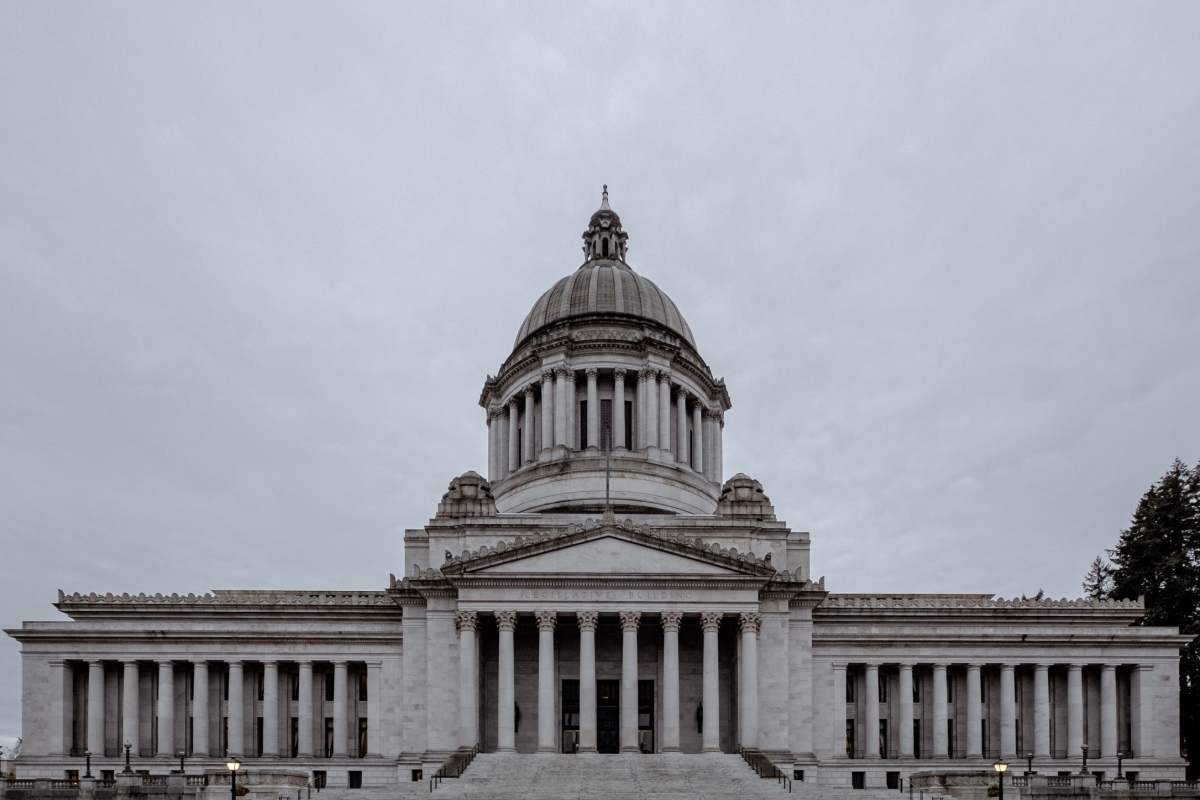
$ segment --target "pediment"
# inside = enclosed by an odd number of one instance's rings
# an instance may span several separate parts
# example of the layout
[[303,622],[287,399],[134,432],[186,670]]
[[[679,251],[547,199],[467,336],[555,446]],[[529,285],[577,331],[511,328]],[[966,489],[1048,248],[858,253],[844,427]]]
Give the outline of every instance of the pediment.
[[777,573],[768,560],[676,533],[663,534],[647,526],[634,524],[631,520],[618,521],[610,517],[597,521],[591,520],[553,532],[542,532],[530,537],[519,537],[511,543],[500,542],[494,547],[486,547],[449,558],[439,571],[448,578],[493,575],[601,575],[605,574],[648,575],[695,575],[770,578]]

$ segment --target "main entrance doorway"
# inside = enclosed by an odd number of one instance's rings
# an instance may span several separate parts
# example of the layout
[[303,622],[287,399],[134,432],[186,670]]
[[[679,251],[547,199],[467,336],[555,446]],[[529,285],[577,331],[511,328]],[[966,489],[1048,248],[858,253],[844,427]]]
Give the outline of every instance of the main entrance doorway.
[[620,697],[618,680],[598,680],[597,685],[597,748],[599,753],[608,753],[615,754],[619,752],[620,744]]

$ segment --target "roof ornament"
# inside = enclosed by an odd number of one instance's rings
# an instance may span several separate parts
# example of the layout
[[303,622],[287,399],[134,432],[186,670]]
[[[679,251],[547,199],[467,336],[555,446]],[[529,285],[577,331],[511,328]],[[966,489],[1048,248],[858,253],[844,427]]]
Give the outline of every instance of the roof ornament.
[[607,187],[606,183],[603,187],[602,197],[601,210],[611,210],[609,205]]
[[623,264],[627,248],[627,234],[623,231],[619,217],[612,209],[609,203],[607,184],[603,185],[601,207],[591,216],[587,230],[583,233],[585,261],[596,259],[612,260]]

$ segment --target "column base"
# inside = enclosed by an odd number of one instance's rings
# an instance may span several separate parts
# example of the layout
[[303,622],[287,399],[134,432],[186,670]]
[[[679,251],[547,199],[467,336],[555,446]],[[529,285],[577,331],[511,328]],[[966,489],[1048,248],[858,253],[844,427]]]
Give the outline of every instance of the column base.
[[499,753],[517,753],[515,747],[497,747],[494,752]]
[[663,747],[660,752],[663,753],[681,753],[682,751],[680,747],[674,746],[676,747]]
[[706,747],[701,749],[701,754],[721,754],[724,752],[719,748],[710,748]]
[[537,754],[556,754],[557,750],[552,747],[540,747],[534,752]]
[[576,754],[598,754],[598,749],[595,747],[580,747]]
[[640,748],[635,746],[624,746],[620,748],[619,753],[624,754],[641,754]]

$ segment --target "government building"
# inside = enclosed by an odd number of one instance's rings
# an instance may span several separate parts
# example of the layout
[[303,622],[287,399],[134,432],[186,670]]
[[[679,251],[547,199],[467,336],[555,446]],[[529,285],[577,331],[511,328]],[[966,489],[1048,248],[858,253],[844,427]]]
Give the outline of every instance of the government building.
[[989,769],[997,758],[1041,774],[1094,773],[1131,779],[1180,779],[1179,650],[1189,639],[1172,628],[1137,626],[1144,606],[1134,601],[999,599],[990,594],[923,594],[916,574],[912,594],[844,594],[810,569],[810,535],[779,520],[761,482],[743,474],[726,475],[722,449],[732,394],[703,358],[687,322],[667,293],[627,265],[627,234],[605,195],[583,234],[583,263],[538,297],[517,332],[513,349],[478,395],[488,443],[487,478],[471,470],[453,480],[427,524],[405,531],[403,573],[364,591],[219,590],[205,596],[58,593],[59,618],[6,631],[22,645],[23,743],[15,777],[62,779],[83,768],[85,752],[97,777],[123,771],[127,742],[132,770],[156,776],[176,768],[182,751],[190,770],[219,772],[235,756],[246,770],[294,771],[329,789],[424,786],[456,754],[478,748],[481,770],[488,764],[630,763],[690,753],[690,764],[757,753],[801,786],[893,790],[914,773]]

